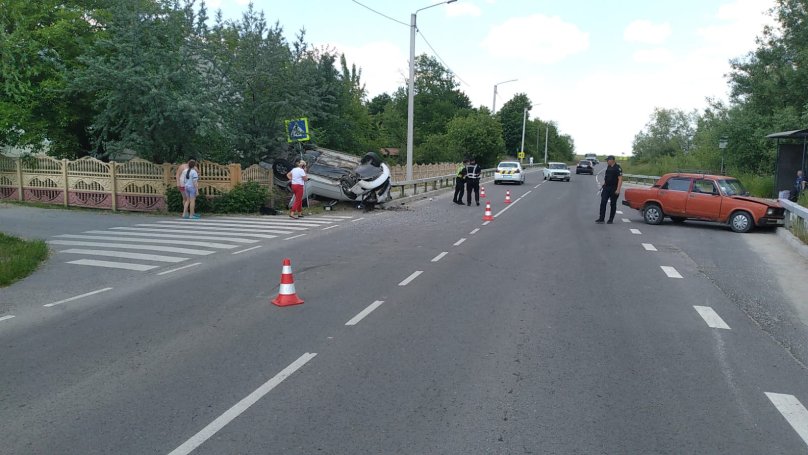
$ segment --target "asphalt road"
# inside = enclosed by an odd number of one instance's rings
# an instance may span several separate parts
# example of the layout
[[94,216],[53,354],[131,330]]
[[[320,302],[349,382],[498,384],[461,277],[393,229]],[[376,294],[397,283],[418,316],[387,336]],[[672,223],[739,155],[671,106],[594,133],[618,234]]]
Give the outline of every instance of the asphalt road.
[[[646,454],[808,454],[808,425],[804,311],[791,284],[772,263],[773,232],[741,235],[707,224],[646,226],[636,212],[624,211],[613,225],[598,225],[594,177],[573,175],[572,182],[543,182],[532,172],[525,186],[485,186],[496,220],[483,224],[483,207],[456,206],[448,193],[404,209],[360,214],[306,231],[303,237],[262,239],[255,249],[236,255],[226,250],[207,256],[196,266],[161,275],[171,265],[143,272],[66,265],[57,253],[43,270],[0,294],[8,318],[0,321],[0,426],[3,432],[2,454],[294,454],[425,453]],[[281,309],[268,303],[278,292],[281,260],[291,257],[297,291],[305,304]],[[97,227],[78,224],[54,231],[36,226],[48,237]],[[136,215],[102,227],[144,223]],[[42,306],[105,288],[111,289],[48,307]],[[505,190],[510,190],[514,203],[503,205]]]

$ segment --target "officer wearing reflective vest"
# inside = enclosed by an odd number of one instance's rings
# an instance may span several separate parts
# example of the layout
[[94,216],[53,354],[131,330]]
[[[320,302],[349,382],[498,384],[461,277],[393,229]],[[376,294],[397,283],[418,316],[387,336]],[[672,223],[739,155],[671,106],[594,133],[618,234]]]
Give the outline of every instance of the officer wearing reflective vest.
[[468,163],[468,159],[464,159],[461,165],[458,166],[456,174],[456,182],[453,200],[454,203],[462,205],[463,203],[464,188],[465,184],[466,167]]
[[472,190],[474,193],[476,205],[479,206],[479,185],[482,169],[476,162],[476,158],[470,158],[469,162],[466,166],[466,182],[467,206],[471,206]]

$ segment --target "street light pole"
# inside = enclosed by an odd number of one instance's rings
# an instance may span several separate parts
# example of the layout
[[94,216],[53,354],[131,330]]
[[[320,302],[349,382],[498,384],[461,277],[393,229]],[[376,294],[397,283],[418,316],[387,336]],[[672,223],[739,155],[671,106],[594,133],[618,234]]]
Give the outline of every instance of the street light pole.
[[[519,156],[523,156],[524,152],[525,130],[526,128],[526,118],[528,110],[527,108],[524,108],[523,117],[522,137],[521,142],[521,147],[520,152],[522,155]],[[523,158],[519,158],[520,164]]]
[[494,84],[494,91],[493,95],[492,112],[491,110],[492,116],[495,112],[496,101],[497,93],[497,86],[505,83],[517,81],[519,79],[514,79],[505,81]]
[[728,138],[724,136],[722,136],[719,140],[719,147],[721,151],[721,172],[720,170],[721,175],[725,175],[724,158],[724,151],[727,146],[728,142]]
[[408,89],[407,146],[406,181],[412,180],[414,129],[414,100],[415,52],[415,40],[417,28],[417,13],[423,10],[444,4],[452,3],[458,0],[446,0],[417,10],[411,14],[410,29],[410,49]]

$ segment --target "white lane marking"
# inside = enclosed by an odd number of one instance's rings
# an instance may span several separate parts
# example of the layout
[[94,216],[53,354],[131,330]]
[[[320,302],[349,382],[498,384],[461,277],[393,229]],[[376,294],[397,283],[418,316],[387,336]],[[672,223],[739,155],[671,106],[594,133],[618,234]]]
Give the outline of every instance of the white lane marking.
[[208,255],[216,252],[214,251],[193,249],[170,247],[151,245],[138,245],[114,243],[91,242],[79,241],[57,240],[51,240],[46,243],[59,245],[99,247],[116,248],[140,250],[149,250],[196,255]]
[[259,246],[256,246],[245,249],[231,253],[234,255],[240,254],[245,252],[257,249],[262,247],[262,245],[257,245]]
[[317,355],[316,353],[305,353],[275,376],[261,386],[229,409],[181,445],[168,454],[170,455],[186,455],[190,453],[249,408],[268,393]]
[[345,325],[348,326],[356,325],[359,322],[365,317],[385,302],[383,301],[375,301],[346,323]]
[[631,220],[626,218],[622,218],[622,222],[627,223],[631,223]]
[[69,261],[66,263],[71,264],[82,265],[98,267],[130,270],[137,271],[146,271],[159,267],[157,266],[131,263],[107,261],[86,259],[80,259],[82,260]]
[[534,186],[534,189],[537,189],[541,184]]
[[404,280],[397,285],[401,286],[405,286],[415,279],[416,278],[421,274],[424,272],[422,271],[416,271]]
[[630,232],[633,234],[641,234],[641,231],[638,229],[630,229]]
[[356,222],[366,219],[363,217],[362,217],[355,219],[351,220],[351,222]]
[[533,190],[529,190],[525,193],[524,193],[522,197],[524,197],[531,193],[532,191]]
[[58,235],[54,237],[61,238],[95,240],[119,242],[151,243],[156,244],[185,245],[205,247],[209,248],[230,249],[235,248],[236,245],[208,242],[201,242],[189,240],[150,239],[118,237],[112,233],[107,236],[87,235],[76,235],[68,234]]
[[507,206],[494,215],[494,218],[496,218],[506,211],[507,210],[514,206],[520,200],[514,200],[516,201],[512,201],[512,203],[507,205]]
[[0,317],[0,321],[2,321],[14,318],[16,316],[12,315],[6,315],[8,316],[4,316]]
[[289,240],[301,237],[307,235],[305,234],[299,234],[294,236],[283,239],[285,240]]
[[465,242],[466,238],[461,238],[461,239],[454,243],[453,246],[458,246],[464,242]]
[[198,263],[189,264],[184,266],[169,270],[162,272],[156,274],[158,275],[165,275],[171,273],[188,268],[196,266],[201,264],[201,262],[196,262]]
[[808,411],[800,402],[797,398],[792,395],[766,392],[767,396],[773,404],[798,434],[807,445],[808,443]]
[[436,257],[431,260],[431,262],[437,262],[447,255],[449,253],[447,252],[443,252],[439,254]]
[[486,221],[482,223],[482,226],[486,226],[491,223],[490,222],[490,221]]
[[43,305],[45,307],[53,307],[53,306],[65,303],[86,297],[105,292],[114,289],[111,287],[105,288],[83,294],[55,302]]
[[617,210],[616,213],[622,215],[624,214],[623,211],[619,210]]
[[476,228],[470,232],[470,235],[472,235],[476,234],[480,229],[478,228]]
[[669,278],[683,278],[681,274],[673,267],[667,266],[660,266],[661,268],[664,272]]
[[295,223],[297,226],[291,226],[284,223],[263,224],[259,225],[253,224],[205,222],[199,222],[195,220],[189,220],[185,221],[158,221],[157,226],[176,227],[182,226],[187,228],[196,229],[219,230],[226,230],[225,228],[250,231],[254,230],[258,232],[265,232],[264,227],[275,229],[288,230],[306,230],[309,228],[320,226],[320,224],[313,224]]
[[195,240],[207,240],[224,241],[238,243],[247,243],[247,244],[260,242],[257,240],[236,238],[234,237],[212,236],[199,236],[197,232],[189,230],[187,234],[173,234],[155,233],[133,232],[116,231],[112,232],[106,231],[85,231],[86,234],[96,234],[122,236],[134,236],[154,238],[168,238],[185,239],[192,238]]
[[650,251],[658,251],[656,247],[652,244],[648,243],[642,243],[642,247],[643,246],[645,250]]
[[[175,233],[184,234],[187,236],[193,236],[202,233],[201,231],[190,229],[162,229],[150,228],[128,227],[115,227],[109,229],[122,230],[128,230],[151,233],[151,232],[164,233]],[[219,232],[203,232],[207,237],[205,238],[210,238],[213,236],[227,236],[220,239],[221,240],[227,240],[232,238],[232,236],[261,238],[268,239],[276,238],[277,236],[273,235],[253,233],[235,232],[217,233]],[[232,231],[241,231],[235,229]],[[290,232],[285,232],[283,233],[287,234]]]
[[323,230],[327,230],[338,227],[338,225],[331,225],[333,226],[329,226],[322,229]]
[[184,261],[189,259],[184,257],[178,257],[158,255],[124,252],[103,250],[81,249],[70,249],[59,251],[60,253],[79,254],[133,259],[175,263]]
[[694,306],[694,308],[702,317],[710,328],[717,328],[730,330],[730,328],[725,322],[711,307],[703,306]]

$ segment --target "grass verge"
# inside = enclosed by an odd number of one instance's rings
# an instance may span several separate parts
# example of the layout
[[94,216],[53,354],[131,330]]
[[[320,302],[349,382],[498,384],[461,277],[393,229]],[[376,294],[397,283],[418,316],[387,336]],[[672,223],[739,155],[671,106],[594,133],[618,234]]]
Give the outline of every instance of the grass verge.
[[0,287],[4,287],[31,274],[48,256],[48,249],[46,243],[41,240],[28,241],[0,233]]

